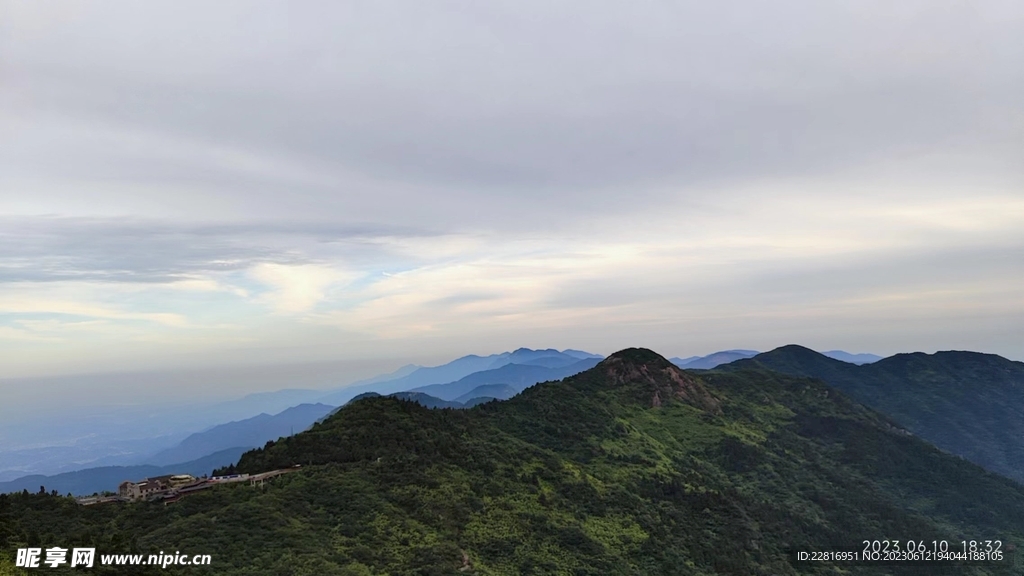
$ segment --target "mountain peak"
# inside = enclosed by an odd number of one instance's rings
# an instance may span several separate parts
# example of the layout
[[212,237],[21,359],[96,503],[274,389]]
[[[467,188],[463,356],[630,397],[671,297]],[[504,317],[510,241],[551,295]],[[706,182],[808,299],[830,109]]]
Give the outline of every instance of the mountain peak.
[[610,363],[618,364],[627,363],[637,365],[652,365],[658,369],[673,365],[666,358],[655,352],[645,348],[627,348],[614,353],[608,356],[601,364]]
[[809,348],[795,344],[782,345],[768,352],[771,353],[782,353],[797,354],[818,356],[822,356],[823,354]]
[[642,348],[629,348],[612,354],[593,369],[604,372],[615,387],[636,387],[643,401],[649,402],[652,407],[658,407],[670,400],[679,400],[708,411],[719,413],[719,400],[710,393],[699,379],[681,370],[664,357],[650,350]]

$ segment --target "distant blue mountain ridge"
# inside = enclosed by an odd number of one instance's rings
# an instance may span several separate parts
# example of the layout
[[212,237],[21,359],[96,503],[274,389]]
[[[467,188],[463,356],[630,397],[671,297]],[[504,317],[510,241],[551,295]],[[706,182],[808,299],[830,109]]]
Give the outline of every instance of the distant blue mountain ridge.
[[189,436],[173,447],[159,452],[147,459],[146,464],[165,466],[173,463],[190,461],[218,451],[233,447],[241,447],[254,448],[263,446],[268,440],[274,440],[303,431],[318,419],[332,411],[334,406],[319,404],[302,404],[287,409],[275,415],[261,414],[244,420],[226,423]]
[[[346,402],[369,396],[388,395],[414,401],[432,408],[467,408],[484,401],[508,399],[528,387],[540,382],[558,380],[592,368],[603,358],[599,355],[576,351],[572,354],[550,350],[531,350],[523,348],[503,355],[497,361],[500,367],[471,373],[453,382],[432,384],[408,390],[392,391],[394,381],[381,383],[376,390],[369,390],[350,396]],[[523,363],[504,363],[507,359]]]
[[521,390],[511,385],[502,383],[500,384],[485,384],[478,386],[465,394],[456,398],[455,402],[466,403],[477,398],[489,398],[503,400],[510,398],[518,393]]
[[820,353],[825,356],[845,362],[860,365],[874,363],[884,358],[875,354],[865,353],[850,353],[840,350],[833,350]]
[[[685,358],[674,357],[669,360],[678,367],[686,369],[710,369],[739,360],[756,356],[759,352],[754,350],[736,349],[716,352],[705,356],[693,356]],[[820,353],[825,356],[841,361],[859,365],[874,363],[883,358],[875,354],[865,353],[850,353],[840,350],[832,350]]]
[[[559,368],[588,359],[601,359],[600,355],[571,349],[562,351],[552,349],[534,350],[526,348],[521,348],[514,351],[485,356],[467,355],[442,365],[433,367],[420,367],[403,376],[388,380],[377,380],[367,383],[359,383],[336,390],[317,399],[321,403],[336,406],[340,406],[360,394],[366,392],[375,392],[382,394],[413,390],[432,385],[452,383],[477,372],[497,369],[510,364],[529,365],[551,368]],[[469,391],[471,386],[462,392]]]
[[577,360],[570,364],[554,367],[531,364],[507,364],[495,369],[476,372],[454,382],[425,386],[413,389],[412,392],[421,392],[445,400],[454,400],[483,385],[503,384],[512,387],[518,392],[539,382],[557,380],[573,375],[591,368],[601,361],[599,357],[581,360]]
[[759,352],[751,350],[727,350],[713,353],[706,356],[694,356],[687,358],[671,358],[670,361],[681,368],[688,369],[709,369],[741,359],[748,358],[755,356]]

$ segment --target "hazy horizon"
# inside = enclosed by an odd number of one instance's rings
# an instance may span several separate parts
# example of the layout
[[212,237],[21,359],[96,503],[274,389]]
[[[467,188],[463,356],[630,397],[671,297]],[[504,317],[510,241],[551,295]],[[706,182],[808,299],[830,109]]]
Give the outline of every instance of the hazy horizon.
[[[320,362],[239,366],[198,367],[162,370],[113,372],[0,379],[0,385],[7,388],[6,402],[0,409],[0,420],[14,429],[41,418],[62,418],[84,410],[87,418],[94,418],[97,410],[170,410],[240,399],[249,395],[292,389],[320,390],[326,392],[353,385],[364,379],[387,374],[410,364],[426,367],[441,365],[458,358],[422,358],[417,361],[379,360]],[[738,350],[744,347],[732,347],[691,354],[653,350],[667,358],[676,357],[703,356],[724,350]],[[514,350],[510,349],[487,352],[469,352],[458,357],[474,354],[486,356]],[[196,395],[188,386],[206,388],[206,395]],[[561,350],[577,347],[537,346],[533,349],[555,348]],[[616,351],[583,350],[607,356]],[[932,354],[939,351],[908,350],[896,353],[922,352]],[[849,353],[874,353],[867,350],[843,350]],[[758,349],[765,352],[786,344]],[[62,400],[56,403],[52,400],[58,394]],[[834,349],[816,348],[823,353]],[[98,389],[105,393],[98,395],[94,391]],[[884,358],[893,354],[878,354]],[[5,430],[0,427],[0,439]]]
[[1023,5],[861,2],[749,4],[743,9],[708,3],[589,3],[586,10],[560,2],[416,3],[93,2],[76,4],[0,0],[0,362],[0,393],[10,414],[60,401],[110,404],[132,398],[224,398],[344,378],[349,382],[414,363],[442,363],[459,356],[531,347],[575,348],[606,354],[634,345],[681,357],[737,348],[768,350],[785,344],[879,354],[967,349],[1024,361],[1024,128]]

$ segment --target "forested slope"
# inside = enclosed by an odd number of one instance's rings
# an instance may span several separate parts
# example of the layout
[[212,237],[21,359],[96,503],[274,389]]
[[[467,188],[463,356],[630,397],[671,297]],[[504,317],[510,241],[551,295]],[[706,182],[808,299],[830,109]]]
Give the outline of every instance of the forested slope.
[[962,351],[898,354],[867,365],[856,365],[835,360],[803,347],[790,345],[721,367],[720,370],[767,369],[788,374],[819,378],[857,400],[889,416],[915,434],[943,449],[1020,482],[1024,482],[1024,363],[1012,361],[996,355]]
[[[631,349],[613,355],[594,368],[564,381],[540,384],[505,402],[492,402],[468,410],[428,409],[412,402],[379,396],[355,401],[310,430],[244,455],[237,467],[250,473],[300,464],[303,470],[276,478],[262,490],[243,485],[219,487],[166,506],[149,504],[81,509],[62,498],[18,495],[8,501],[14,519],[8,547],[32,538],[46,546],[90,541],[103,548],[132,547],[141,551],[174,550],[215,555],[212,569],[181,569],[191,574],[665,574],[939,574],[937,567],[849,566],[795,562],[794,550],[860,549],[865,539],[935,540],[1002,539],[1004,551],[1024,543],[1024,487],[934,448],[819,381],[757,370],[690,375],[649,350]],[[1024,574],[1021,568],[988,565],[951,567],[954,574]]]

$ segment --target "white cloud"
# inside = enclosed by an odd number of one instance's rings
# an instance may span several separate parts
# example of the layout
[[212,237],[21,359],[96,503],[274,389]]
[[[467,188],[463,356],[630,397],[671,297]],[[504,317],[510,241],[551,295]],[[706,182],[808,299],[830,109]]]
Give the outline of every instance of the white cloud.
[[134,312],[126,311],[84,300],[54,299],[43,297],[20,296],[7,294],[0,301],[0,314],[55,314],[116,320],[139,320],[171,327],[186,327],[188,323],[184,315],[167,312]]
[[249,271],[249,275],[269,288],[269,292],[259,296],[256,300],[270,306],[279,313],[297,313],[308,312],[328,297],[329,290],[342,287],[359,276],[356,274],[321,265],[291,265],[264,263],[255,266]]

